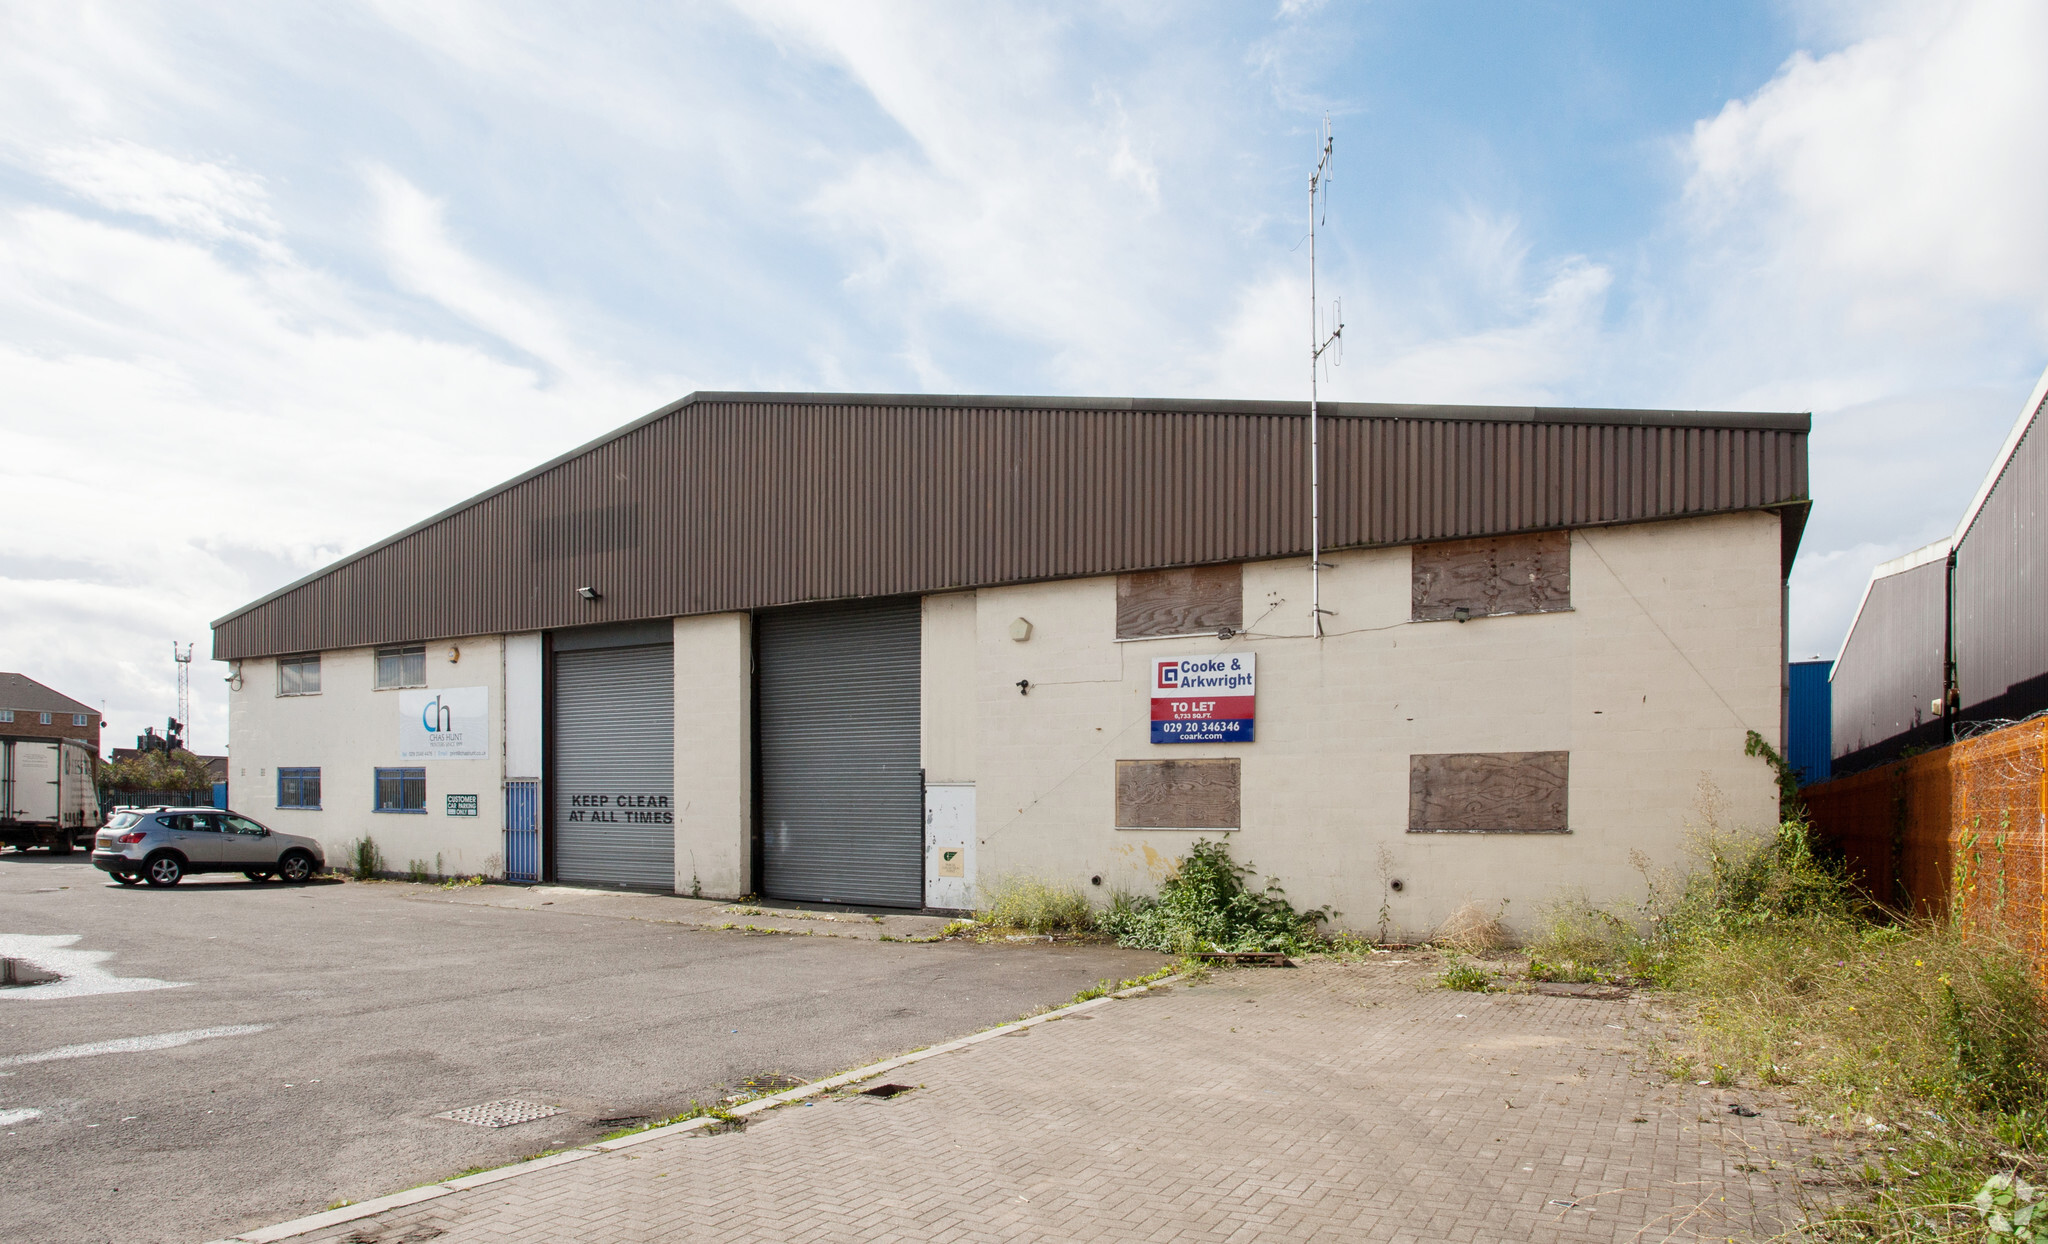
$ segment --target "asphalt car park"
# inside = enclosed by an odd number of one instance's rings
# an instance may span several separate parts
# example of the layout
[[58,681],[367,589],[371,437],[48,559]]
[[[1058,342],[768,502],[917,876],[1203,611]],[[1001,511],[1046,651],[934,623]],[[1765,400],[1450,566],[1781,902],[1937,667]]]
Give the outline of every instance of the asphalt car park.
[[[807,1079],[979,1029],[1068,998],[1087,984],[1149,972],[1161,957],[1111,947],[898,942],[776,935],[589,914],[587,908],[477,904],[431,886],[319,879],[303,885],[249,882],[238,875],[195,875],[174,888],[121,887],[81,855],[0,854],[0,954],[52,968],[58,980],[0,991],[0,1239],[201,1241],[571,1143],[733,1093],[748,1077],[774,1073]],[[562,1113],[494,1130],[434,1116],[504,1098],[532,1102]]]

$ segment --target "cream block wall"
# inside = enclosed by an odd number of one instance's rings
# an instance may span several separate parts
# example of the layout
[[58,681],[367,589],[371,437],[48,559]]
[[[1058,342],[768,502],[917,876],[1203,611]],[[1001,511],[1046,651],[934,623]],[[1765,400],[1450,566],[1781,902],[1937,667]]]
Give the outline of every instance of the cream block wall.
[[752,619],[747,613],[728,613],[675,619],[675,845],[676,893],[735,899],[754,890],[750,836],[752,813]]
[[[1242,763],[1242,831],[1231,835],[1233,854],[1279,880],[1299,906],[1334,905],[1347,927],[1375,927],[1385,878],[1401,878],[1404,891],[1386,895],[1395,928],[1425,933],[1468,900],[1492,908],[1505,898],[1508,923],[1525,927],[1550,897],[1573,888],[1600,902],[1641,897],[1635,852],[1662,866],[1679,862],[1703,779],[1719,791],[1723,823],[1762,826],[1775,819],[1776,789],[1764,764],[1742,754],[1747,729],[1775,739],[1780,729],[1781,616],[1778,518],[1752,513],[1573,532],[1571,612],[1430,623],[1410,623],[1410,549],[1336,553],[1323,582],[1327,638],[1308,638],[1308,575],[1304,559],[1246,564],[1244,636],[1115,642],[1115,577],[990,589],[976,593],[975,746],[978,870],[983,881],[1012,871],[1110,888],[1150,889],[1198,833],[1114,829],[1114,763],[1120,759],[1238,756]],[[1411,753],[1568,750],[1568,835],[1430,835],[1406,833]],[[1153,746],[1149,741],[1150,660],[1241,651],[1260,655],[1256,743]],[[969,729],[928,693],[927,740]],[[1033,623],[1030,642],[1009,638],[1015,617]]]
[[976,593],[967,592],[927,596],[922,601],[920,640],[920,721],[944,723],[948,729],[921,731],[921,762],[927,784],[974,782],[977,732],[970,725],[974,718],[978,689],[974,675],[978,646]]
[[[425,677],[428,688],[485,686],[490,690],[491,757],[479,760],[400,761],[398,690],[376,690],[373,647],[323,652],[319,695],[280,697],[274,658],[241,660],[241,687],[230,691],[230,801],[234,808],[279,831],[312,836],[322,841],[330,867],[343,867],[350,842],[367,835],[376,841],[390,870],[403,871],[415,858],[450,875],[503,875],[504,678],[501,638],[485,635],[426,644]],[[379,767],[424,767],[427,810],[423,813],[374,812],[374,770]],[[320,767],[323,807],[316,811],[276,807],[277,767]],[[451,818],[445,815],[447,794],[476,794],[478,816]]]

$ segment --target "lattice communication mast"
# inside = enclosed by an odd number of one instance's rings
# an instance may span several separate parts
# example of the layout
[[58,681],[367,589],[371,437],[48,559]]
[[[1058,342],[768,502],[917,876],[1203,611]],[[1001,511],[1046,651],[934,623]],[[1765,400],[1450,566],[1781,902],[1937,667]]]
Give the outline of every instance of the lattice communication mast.
[[173,654],[177,672],[177,705],[176,718],[168,725],[167,740],[171,748],[181,747],[189,730],[190,716],[190,674],[193,657],[194,644],[187,642],[181,654],[178,643],[173,640]]

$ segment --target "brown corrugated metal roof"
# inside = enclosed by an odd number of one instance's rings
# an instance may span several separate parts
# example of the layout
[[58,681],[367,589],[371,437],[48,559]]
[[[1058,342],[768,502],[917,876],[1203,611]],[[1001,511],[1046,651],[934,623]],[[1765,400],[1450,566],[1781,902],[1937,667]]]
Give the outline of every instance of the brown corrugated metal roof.
[[[1302,554],[1307,551],[1305,402],[699,392],[231,613],[214,624],[216,659],[568,626]],[[1325,403],[1325,547],[1360,547],[1794,505],[1806,501],[1808,415]],[[575,595],[585,585],[603,594],[594,604]]]

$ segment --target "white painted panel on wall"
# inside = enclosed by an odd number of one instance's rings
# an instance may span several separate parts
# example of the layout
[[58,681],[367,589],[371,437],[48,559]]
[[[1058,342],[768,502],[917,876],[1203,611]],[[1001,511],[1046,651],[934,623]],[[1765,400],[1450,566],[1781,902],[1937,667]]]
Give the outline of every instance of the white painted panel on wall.
[[973,844],[975,828],[975,786],[971,784],[933,784],[926,787],[926,905],[931,908],[969,910],[974,904]]
[[542,697],[543,665],[542,634],[507,635],[504,646],[505,721],[505,777],[509,780],[533,780],[541,776],[543,703]]

